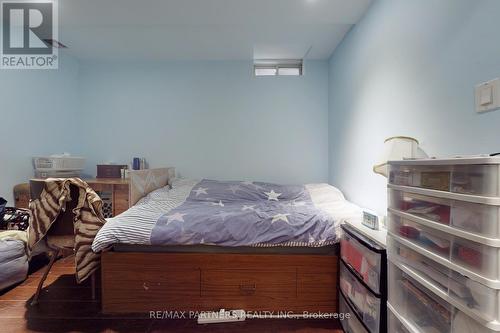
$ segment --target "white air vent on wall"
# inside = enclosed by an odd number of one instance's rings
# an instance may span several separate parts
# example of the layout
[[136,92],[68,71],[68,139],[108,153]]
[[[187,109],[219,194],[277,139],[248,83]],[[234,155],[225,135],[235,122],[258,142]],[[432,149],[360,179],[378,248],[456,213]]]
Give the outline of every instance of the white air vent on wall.
[[301,76],[303,73],[303,60],[254,60],[254,76]]

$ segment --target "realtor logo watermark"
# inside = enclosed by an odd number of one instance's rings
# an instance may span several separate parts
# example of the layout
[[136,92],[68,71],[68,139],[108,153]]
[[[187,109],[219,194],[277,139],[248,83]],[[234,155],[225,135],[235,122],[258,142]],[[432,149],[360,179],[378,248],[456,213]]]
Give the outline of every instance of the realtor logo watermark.
[[53,41],[58,41],[58,24],[57,1],[17,0],[1,1],[1,33],[0,54],[1,58],[0,65],[0,69],[58,69],[58,49],[52,46]]

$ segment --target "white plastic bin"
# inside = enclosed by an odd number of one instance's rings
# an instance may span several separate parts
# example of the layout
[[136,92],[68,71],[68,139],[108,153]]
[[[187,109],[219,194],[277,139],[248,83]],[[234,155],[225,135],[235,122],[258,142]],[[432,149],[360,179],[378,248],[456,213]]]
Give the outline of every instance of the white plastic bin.
[[403,324],[392,312],[393,311],[388,310],[388,332],[393,333],[411,333]]
[[417,245],[435,254],[447,259],[450,259],[451,255],[451,244],[452,236],[440,231],[426,227],[415,222],[400,217],[389,213],[387,223],[388,231]]
[[435,262],[390,238],[388,241],[388,248],[390,252],[390,260],[411,270],[416,275],[426,280],[429,284],[438,289],[463,306],[464,308],[469,309],[485,320],[489,321],[500,320],[500,290],[494,289],[486,286],[450,269],[445,266]]
[[445,225],[481,236],[494,239],[500,239],[500,206],[483,204],[450,199],[446,198],[442,198],[399,190],[389,189],[388,196],[389,208],[398,211],[431,221]]
[[50,169],[55,170],[83,170],[85,162],[85,158],[81,157],[68,156],[54,157],[47,156],[45,157],[33,157],[34,169],[48,170]]
[[496,197],[500,196],[500,157],[477,157],[475,158],[461,158],[440,160],[436,159],[418,160],[393,161],[389,162],[389,184],[417,187],[450,192],[492,197]]
[[388,301],[398,312],[401,315],[420,331],[425,332],[431,331],[444,333],[451,332],[451,328],[453,316],[453,308],[446,302],[433,294],[399,269],[394,265],[388,264],[388,280],[391,287],[388,291]]
[[382,252],[386,252],[378,246],[376,249],[374,244],[362,243],[364,238],[363,236],[345,226],[342,226],[344,231],[341,238],[341,258],[348,266],[357,272],[357,274],[375,293],[380,294],[381,290],[381,272]]
[[49,170],[45,171],[39,170],[35,170],[35,178],[39,178],[43,179],[50,178],[77,178],[81,177],[81,171],[79,170],[65,170],[67,171]]
[[394,214],[388,214],[388,231],[393,235],[406,240],[415,245],[421,248],[445,259],[452,263],[478,275],[490,280],[500,280],[499,268],[500,260],[500,247],[492,246],[462,238],[434,229],[422,225],[417,222],[402,218]]
[[466,268],[478,274],[490,279],[499,279],[500,248],[493,247],[463,239],[454,236],[451,258],[451,262]]
[[379,332],[379,327],[381,311],[381,300],[373,294],[362,284],[359,281],[349,270],[343,263],[341,263],[340,274],[340,288],[342,292],[348,299],[354,310],[362,320],[366,327],[373,333]]
[[343,329],[346,333],[370,333],[363,325],[359,320],[354,313],[350,308],[342,294],[340,294],[339,301],[339,312],[345,314],[345,319],[341,320],[341,324]]
[[[389,289],[389,312],[393,309],[397,311],[398,315],[402,317],[414,328],[416,332],[427,332],[478,333],[490,333],[499,331],[500,329],[497,322],[488,323],[478,321],[460,310],[435,294],[395,265],[389,262],[388,267],[388,273],[389,283],[394,287]],[[490,325],[496,326],[496,328],[487,327]]]

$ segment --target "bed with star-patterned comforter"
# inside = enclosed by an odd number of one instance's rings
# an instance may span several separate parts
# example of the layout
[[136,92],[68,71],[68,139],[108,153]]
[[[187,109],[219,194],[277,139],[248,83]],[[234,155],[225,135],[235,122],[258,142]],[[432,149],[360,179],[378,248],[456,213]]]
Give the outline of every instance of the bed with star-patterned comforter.
[[338,242],[341,221],[350,218],[358,218],[362,215],[360,208],[347,201],[339,190],[327,184],[289,185],[280,185],[261,182],[252,182],[176,179],[171,188],[165,187],[152,192],[124,213],[108,220],[98,233],[92,245],[94,251],[100,251],[117,243],[157,245],[185,245],[250,246],[302,246],[315,247],[331,245]]

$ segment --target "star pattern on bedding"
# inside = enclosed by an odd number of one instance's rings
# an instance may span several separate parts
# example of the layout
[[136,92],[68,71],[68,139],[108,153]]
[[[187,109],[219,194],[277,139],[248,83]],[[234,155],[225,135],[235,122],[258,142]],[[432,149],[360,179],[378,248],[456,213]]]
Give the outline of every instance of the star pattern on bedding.
[[286,214],[280,213],[281,214],[277,214],[272,217],[271,223],[274,223],[278,221],[283,221],[289,224],[288,217],[290,215],[292,214]]
[[175,221],[184,222],[184,218],[183,217],[188,214],[182,213],[177,212],[177,213],[172,214],[167,216],[167,224],[168,224]]
[[268,197],[268,201],[279,201],[278,197],[282,195],[282,193],[278,193],[273,190],[273,189],[269,192],[264,192]]
[[213,202],[212,205],[217,206],[223,207],[225,206],[220,199],[218,202]]
[[225,211],[220,211],[214,216],[221,218],[223,222],[224,222],[227,217],[233,215],[229,212]]
[[233,184],[229,186],[228,190],[232,192],[234,194],[236,194],[237,191],[241,189],[241,186],[239,185]]
[[244,206],[240,209],[243,211],[251,210],[254,211],[255,209],[255,205],[242,205]]
[[287,241],[310,243],[321,241],[335,241],[338,227],[330,217],[315,206],[306,188],[300,185],[282,185],[266,183],[203,180],[192,185],[188,192],[188,196],[183,203],[160,217],[151,235],[152,244],[191,244],[199,244],[203,237],[202,243],[233,246],[243,246],[256,243],[280,243]]
[[196,196],[199,196],[201,194],[205,194],[205,195],[209,194],[207,192],[208,188],[199,187],[196,189],[192,191],[196,193]]

